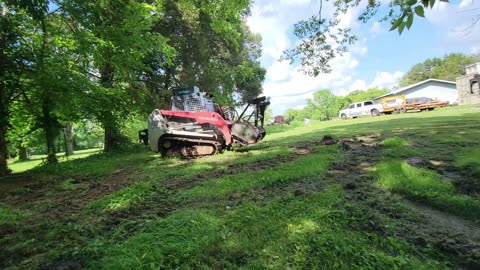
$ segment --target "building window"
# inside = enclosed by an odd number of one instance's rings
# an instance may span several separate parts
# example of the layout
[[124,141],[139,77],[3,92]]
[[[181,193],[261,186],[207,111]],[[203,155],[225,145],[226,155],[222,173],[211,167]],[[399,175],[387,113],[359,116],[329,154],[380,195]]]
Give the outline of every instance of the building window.
[[475,94],[480,95],[480,82],[479,84],[480,79],[480,75],[478,74],[477,73],[470,81],[470,94]]

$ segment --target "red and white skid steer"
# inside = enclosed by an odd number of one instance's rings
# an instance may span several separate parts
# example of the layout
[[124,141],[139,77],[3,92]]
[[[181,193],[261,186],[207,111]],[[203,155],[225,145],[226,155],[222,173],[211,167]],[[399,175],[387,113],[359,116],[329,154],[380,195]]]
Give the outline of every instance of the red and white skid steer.
[[140,131],[139,138],[144,144],[148,144],[153,151],[161,153],[162,157],[175,156],[185,158],[213,155],[231,149],[235,146],[240,146],[256,144],[265,137],[266,133],[263,127],[265,111],[270,102],[264,97],[255,98],[247,104],[242,113],[238,115],[236,111],[228,107],[221,107],[213,102],[213,96],[208,93],[201,92],[197,86],[174,89],[170,110],[162,110],[156,109],[148,116],[148,129]]

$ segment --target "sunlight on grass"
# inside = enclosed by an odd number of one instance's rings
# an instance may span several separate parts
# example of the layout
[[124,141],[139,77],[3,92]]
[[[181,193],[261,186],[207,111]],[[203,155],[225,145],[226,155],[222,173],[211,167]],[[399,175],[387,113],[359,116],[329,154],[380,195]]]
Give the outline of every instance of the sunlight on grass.
[[[324,135],[330,134],[339,137],[349,137],[354,135],[371,134],[372,132],[379,133],[403,133],[407,131],[415,132],[419,134],[425,133],[430,131],[436,133],[431,136],[434,140],[441,142],[449,139],[450,134],[460,129],[467,129],[472,131],[480,136],[480,130],[473,125],[478,119],[478,114],[480,110],[480,106],[477,105],[473,106],[458,106],[450,108],[442,108],[429,112],[417,112],[394,115],[385,115],[377,117],[362,117],[355,119],[342,120],[338,119],[329,121],[313,121],[310,123],[294,129],[267,135],[264,141],[270,144],[274,143],[282,145],[303,141],[319,139]],[[461,140],[478,141],[478,136],[460,136],[460,133],[456,141]],[[454,117],[456,120],[449,120]]]
[[[34,168],[43,163],[47,156],[45,155],[33,155],[29,157],[29,160],[23,161],[11,161],[9,164],[9,168],[15,173],[23,172]],[[74,155],[68,157],[68,158],[64,156],[64,153],[57,154],[58,159],[59,157],[59,162],[72,161],[70,160],[81,159],[97,153],[100,153],[102,150],[98,148],[90,149],[75,151]]]
[[101,261],[92,263],[91,268],[94,269],[170,269],[182,265],[186,267],[189,265],[194,265],[198,259],[198,255],[202,250],[206,250],[212,243],[221,239],[222,233],[225,229],[221,223],[221,219],[213,215],[209,211],[199,210],[186,210],[174,214],[164,219],[161,219],[151,224],[140,233],[131,237],[125,242],[116,246],[112,246],[105,251],[107,255]]
[[408,157],[415,156],[419,155],[419,153],[413,149],[408,141],[403,138],[395,136],[394,137],[390,137],[386,139],[383,141],[384,149],[384,155],[390,157]]
[[150,194],[158,189],[158,187],[155,183],[151,182],[140,182],[128,187],[120,190],[109,195],[105,196],[98,200],[93,202],[90,206],[92,209],[112,211],[124,209],[131,207],[139,202],[144,200],[146,196],[150,195]]
[[200,209],[191,209],[181,210],[169,216],[150,223],[144,229],[118,245],[113,245],[103,250],[101,259],[90,262],[89,267],[97,269],[207,269],[213,265],[221,269],[341,269],[364,268],[393,269],[442,269],[446,266],[424,257],[417,258],[413,249],[408,243],[391,237],[383,237],[362,232],[352,231],[347,227],[347,217],[342,204],[343,196],[341,187],[336,185],[328,188],[325,192],[302,198],[295,198],[276,200],[266,205],[245,204],[236,208],[220,211]]
[[53,165],[40,166],[31,170],[29,173],[41,175],[53,175],[72,178],[79,177],[102,177],[108,175],[117,170],[122,170],[128,168],[144,165],[146,160],[152,159],[155,155],[150,152],[143,151],[139,152],[135,152],[126,154],[124,153],[101,153],[90,155],[84,158],[66,161]]
[[373,173],[377,179],[377,184],[379,187],[403,194],[409,198],[429,204],[442,210],[446,210],[454,214],[460,215],[474,220],[478,220],[480,211],[480,200],[458,193],[451,183],[442,182],[441,176],[435,172],[426,169],[413,167],[405,162],[396,160],[382,162],[377,165]]

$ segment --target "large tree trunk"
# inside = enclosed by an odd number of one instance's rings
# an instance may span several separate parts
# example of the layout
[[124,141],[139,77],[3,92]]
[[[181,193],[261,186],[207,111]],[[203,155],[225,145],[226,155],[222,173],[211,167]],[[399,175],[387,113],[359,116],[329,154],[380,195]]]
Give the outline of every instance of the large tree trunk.
[[19,146],[17,150],[18,150],[18,152],[19,160],[24,161],[28,159],[28,153],[27,148],[23,146]]
[[[114,115],[109,111],[104,111],[103,116],[102,122],[104,129],[105,133],[104,140],[104,151],[113,151],[118,149],[119,143],[119,134],[117,125],[115,119]],[[102,86],[106,88],[113,88],[114,72],[114,68],[111,64],[106,64],[101,70],[101,77],[100,81]]]
[[50,95],[46,94],[42,104],[43,120],[43,127],[45,131],[47,146],[47,164],[54,164],[59,162],[56,155],[55,143],[55,139],[57,135],[58,127],[56,119],[52,115],[50,109],[50,105],[51,101],[49,96]]
[[104,129],[105,129],[104,146],[104,151],[108,152],[111,151],[118,149],[119,145],[119,135],[118,130],[116,127],[112,126],[105,126]]
[[7,91],[5,83],[6,68],[5,64],[6,56],[4,51],[6,46],[6,39],[3,34],[7,32],[5,19],[6,13],[6,7],[3,7],[2,13],[0,19],[0,176],[9,174],[11,172],[8,168],[7,162],[8,156],[8,150],[7,145],[6,134],[8,119],[8,106],[9,98],[6,92]]
[[66,149],[66,155],[69,156],[73,155],[74,154],[73,143],[73,123],[69,122],[68,122],[65,127],[64,130],[65,139]]
[[1,127],[0,125],[0,176],[6,175],[12,172],[8,169],[7,161],[8,159],[8,151],[6,137],[5,131],[6,133],[6,127],[2,125]]

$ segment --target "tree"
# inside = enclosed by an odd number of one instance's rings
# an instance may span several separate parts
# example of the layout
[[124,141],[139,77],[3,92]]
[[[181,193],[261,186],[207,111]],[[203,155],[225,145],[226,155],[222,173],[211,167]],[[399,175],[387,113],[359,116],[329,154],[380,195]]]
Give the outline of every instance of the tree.
[[335,101],[336,99],[335,95],[331,91],[327,89],[323,89],[314,93],[313,99],[307,99],[307,103],[306,110],[311,112],[311,118],[321,120],[330,120],[332,116],[336,115]]
[[357,102],[367,100],[371,100],[382,95],[389,93],[389,90],[385,89],[371,88],[370,89],[364,90],[356,90],[352,92],[349,93],[345,98],[350,101],[347,103]]
[[475,63],[480,61],[480,55],[465,55],[461,53],[446,54],[443,58],[436,58],[428,59],[421,63],[416,64],[400,79],[399,86],[405,86],[409,85],[432,78],[446,80],[455,81],[457,77],[465,74],[464,66]]
[[[358,0],[354,1],[336,1],[320,0],[319,13],[306,20],[303,20],[294,25],[294,33],[300,40],[294,49],[285,51],[282,59],[290,60],[292,63],[300,61],[300,65],[304,72],[312,76],[316,76],[321,73],[327,73],[331,71],[329,62],[336,57],[348,51],[348,46],[354,44],[357,38],[348,27],[342,27],[341,23],[341,16],[345,14],[350,10],[360,5],[362,1]],[[378,13],[381,13],[380,21],[389,21],[391,26],[390,30],[397,30],[401,34],[405,28],[410,29],[413,23],[415,17],[424,17],[424,10],[434,6],[436,0],[391,0],[387,1],[375,0],[369,0],[364,10],[358,19],[364,23],[368,21]],[[334,10],[331,17],[327,17],[322,14],[322,7],[324,3],[332,3]],[[443,2],[448,2],[448,0],[437,0]]]
[[228,1],[199,1],[183,0],[179,1],[165,0],[164,5],[165,16],[156,23],[155,30],[170,40],[169,44],[175,49],[176,55],[171,64],[163,69],[158,68],[159,59],[151,59],[152,71],[147,74],[149,82],[146,86],[150,88],[148,98],[156,101],[155,107],[167,106],[170,95],[169,88],[188,85],[197,85],[203,90],[214,94],[217,102],[223,105],[234,105],[234,94],[244,102],[249,100],[261,93],[262,85],[265,75],[265,69],[261,67],[258,59],[261,54],[261,40],[260,36],[252,34],[243,19],[248,13],[249,1],[240,0]]
[[90,95],[92,102],[87,110],[91,112],[103,125],[105,132],[104,151],[112,151],[120,148],[123,141],[120,132],[120,125],[132,110],[136,89],[144,87],[141,82],[142,73],[149,68],[144,61],[148,55],[154,55],[159,59],[163,59],[162,65],[169,62],[175,52],[167,43],[167,39],[158,33],[151,31],[155,21],[162,17],[161,7],[155,0],[150,4],[142,2],[114,0],[90,2],[72,0],[64,2],[62,8],[73,19],[72,28],[83,53],[86,73],[90,75],[96,84],[95,90]]
[[286,111],[285,115],[285,119],[289,120],[287,121],[301,120],[303,120],[299,118],[301,111],[302,110],[299,110],[290,108]]
[[25,93],[27,82],[26,76],[32,68],[33,55],[26,45],[24,38],[31,29],[31,23],[32,19],[41,19],[47,7],[46,1],[39,0],[35,1],[10,0],[12,1],[0,2],[1,15],[0,16],[0,175],[4,175],[10,172],[7,166],[8,150],[7,143],[8,127],[10,124],[10,107],[13,102]]

